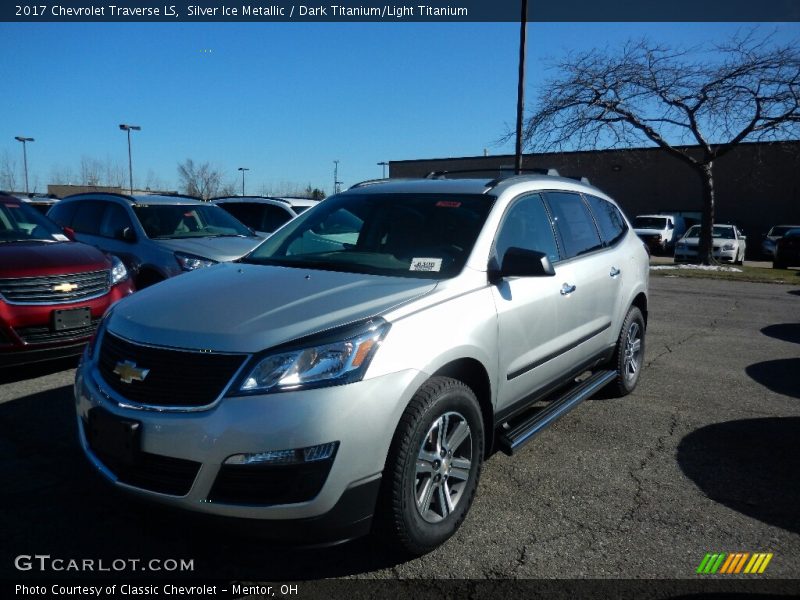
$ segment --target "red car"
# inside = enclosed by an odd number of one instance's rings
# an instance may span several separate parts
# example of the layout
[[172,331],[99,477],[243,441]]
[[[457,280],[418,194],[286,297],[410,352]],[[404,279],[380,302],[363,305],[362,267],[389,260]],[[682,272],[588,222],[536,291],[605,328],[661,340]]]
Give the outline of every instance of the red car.
[[121,261],[115,257],[111,257],[90,246],[70,240],[57,225],[17,198],[0,193],[0,367],[80,354],[85,343],[89,340],[106,309],[118,300],[132,293],[134,288]]

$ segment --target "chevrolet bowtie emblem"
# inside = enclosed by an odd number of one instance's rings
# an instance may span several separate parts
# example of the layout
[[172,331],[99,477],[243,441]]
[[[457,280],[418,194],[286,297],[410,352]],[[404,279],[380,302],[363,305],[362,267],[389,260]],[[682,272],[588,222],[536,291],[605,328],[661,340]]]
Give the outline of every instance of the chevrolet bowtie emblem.
[[149,369],[138,368],[135,362],[124,360],[126,361],[117,362],[113,371],[113,373],[118,374],[122,383],[132,383],[134,380],[139,381],[143,381],[149,373]]
[[52,289],[56,292],[70,292],[75,290],[79,287],[77,284],[69,283],[62,283],[54,286]]

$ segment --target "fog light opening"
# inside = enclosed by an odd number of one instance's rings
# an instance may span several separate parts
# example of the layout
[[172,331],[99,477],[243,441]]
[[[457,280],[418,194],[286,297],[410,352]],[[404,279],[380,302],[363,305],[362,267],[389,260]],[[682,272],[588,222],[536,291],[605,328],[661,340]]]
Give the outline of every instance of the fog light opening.
[[340,442],[336,441],[309,447],[297,449],[291,449],[232,455],[224,461],[224,465],[249,465],[262,464],[283,465],[298,464],[321,461],[332,458]]

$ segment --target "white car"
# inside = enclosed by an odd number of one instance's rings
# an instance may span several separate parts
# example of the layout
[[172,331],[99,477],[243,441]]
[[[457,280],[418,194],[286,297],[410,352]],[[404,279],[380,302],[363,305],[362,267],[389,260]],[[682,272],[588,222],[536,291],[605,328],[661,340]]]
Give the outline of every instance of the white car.
[[[715,260],[739,265],[743,264],[746,248],[746,238],[735,225],[714,225],[712,230],[713,248],[712,255]],[[674,262],[692,262],[697,260],[701,226],[694,224],[678,242],[675,249]]]

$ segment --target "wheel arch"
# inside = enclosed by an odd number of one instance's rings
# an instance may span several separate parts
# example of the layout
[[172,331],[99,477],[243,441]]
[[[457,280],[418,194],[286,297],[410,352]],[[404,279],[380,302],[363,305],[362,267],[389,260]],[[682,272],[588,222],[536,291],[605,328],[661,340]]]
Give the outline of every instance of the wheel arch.
[[642,314],[644,319],[645,327],[647,326],[648,320],[648,301],[647,297],[644,292],[639,292],[634,298],[632,302],[631,301],[631,306],[636,306],[640,310]]
[[134,277],[137,288],[141,289],[139,282],[144,281],[149,282],[148,286],[159,281],[167,279],[167,277],[156,267],[150,264],[140,265]]
[[494,440],[494,416],[491,381],[488,372],[482,363],[475,359],[466,357],[451,361],[438,369],[431,377],[438,376],[448,377],[462,382],[473,390],[478,400],[484,423],[484,456],[488,457],[492,449]]

